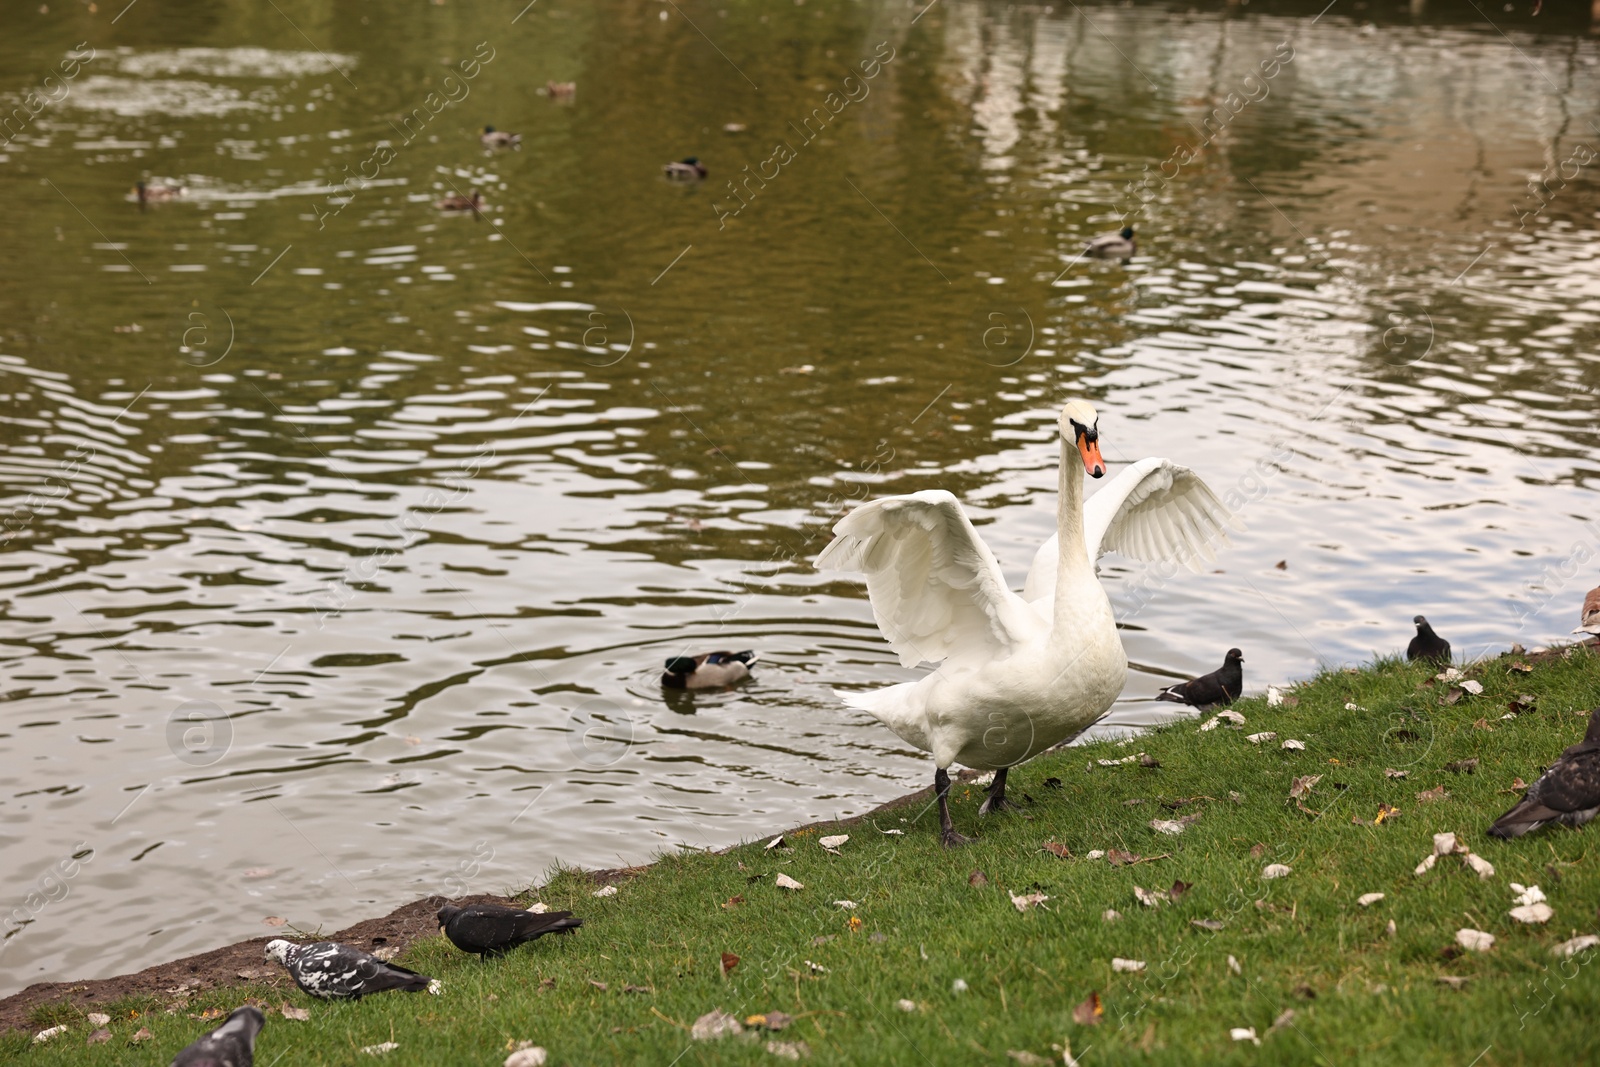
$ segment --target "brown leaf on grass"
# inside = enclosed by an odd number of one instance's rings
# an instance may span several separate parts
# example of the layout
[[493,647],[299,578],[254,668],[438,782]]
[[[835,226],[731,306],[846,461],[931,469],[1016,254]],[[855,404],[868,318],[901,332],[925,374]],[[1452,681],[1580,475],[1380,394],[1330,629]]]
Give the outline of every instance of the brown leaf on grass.
[[1063,844],[1052,841],[1048,841],[1043,844],[1042,849],[1043,850],[1062,859],[1068,859],[1073,856],[1069,848]]
[[629,984],[624,986],[622,991],[626,994],[652,994],[655,992],[653,986],[643,985],[633,985]]
[[722,908],[730,910],[744,903],[746,898],[737,895],[729,898],[726,902],[721,905]]
[[102,1044],[108,1042],[112,1036],[111,1032],[108,1028],[102,1027],[96,1029],[89,1034],[85,1044],[90,1045]]
[[1488,732],[1492,732],[1494,727],[1488,723],[1485,718],[1480,718],[1473,723],[1473,728]]
[[1267,846],[1263,843],[1257,843],[1250,848],[1250,856],[1253,858],[1260,858],[1266,851]]
[[1517,775],[1514,779],[1510,788],[1498,790],[1497,793],[1519,793],[1524,792],[1527,788],[1527,783]]
[[1403,779],[1408,777],[1408,772],[1404,770],[1398,770],[1390,768],[1386,768],[1384,772],[1386,778],[1391,779]]
[[1114,866],[1132,865],[1141,861],[1142,857],[1130,851],[1113,848],[1106,851],[1106,860]]
[[598,990],[603,992],[608,990],[608,985],[607,983],[594,980],[589,980],[589,984]]
[[308,1009],[294,1006],[286,1001],[280,1004],[279,1011],[282,1017],[286,1020],[304,1022],[310,1019],[310,1013]]
[[556,986],[556,979],[552,977],[548,977],[541,979],[537,990],[542,993],[548,990],[553,990]]
[[154,1035],[147,1027],[142,1027],[132,1035],[130,1039],[130,1043],[137,1044],[142,1043],[153,1039]]
[[1175,880],[1171,887],[1167,892],[1167,896],[1174,902],[1178,901],[1183,895],[1193,888],[1193,884],[1184,882],[1180,880]]
[[1508,702],[1506,706],[1511,715],[1518,715],[1535,710],[1536,699],[1533,695],[1521,694],[1514,700]]
[[1104,1011],[1098,992],[1091,992],[1088,998],[1073,1009],[1073,1019],[1078,1025],[1092,1026],[1099,1025],[1103,1019]]
[[974,869],[969,876],[969,886],[976,887],[981,887],[989,885],[989,881],[983,871],[979,869]]
[[1479,758],[1470,758],[1451,762],[1445,765],[1445,770],[1460,774],[1474,774],[1480,762]]
[[1224,922],[1220,920],[1207,918],[1208,919],[1192,919],[1190,925],[1213,932],[1222,930],[1225,926]]
[[1293,799],[1298,799],[1310,794],[1315,785],[1324,775],[1308,775],[1296,777],[1293,781],[1288,796]]
[[1139,764],[1143,767],[1151,769],[1159,769],[1161,765],[1159,761],[1151,757],[1144,753],[1140,753],[1139,758]]
[[1152,891],[1134,884],[1133,889],[1136,897],[1141,904],[1147,907],[1157,907],[1163,900],[1165,894]]
[[1452,686],[1442,699],[1442,703],[1446,705],[1453,705],[1459,702],[1465,694],[1465,690],[1458,686]]
[[721,972],[725,976],[735,969],[740,963],[740,957],[732,953],[726,952],[721,952]]
[[1386,821],[1391,821],[1402,813],[1399,809],[1384,803],[1380,803],[1380,808],[1373,821],[1373,825],[1379,825]]
[[1465,976],[1443,975],[1437,976],[1437,982],[1455,989],[1463,988],[1468,983],[1469,978]]
[[1450,794],[1441,784],[1431,789],[1420,792],[1416,794],[1418,802],[1427,803],[1441,800],[1449,798]]

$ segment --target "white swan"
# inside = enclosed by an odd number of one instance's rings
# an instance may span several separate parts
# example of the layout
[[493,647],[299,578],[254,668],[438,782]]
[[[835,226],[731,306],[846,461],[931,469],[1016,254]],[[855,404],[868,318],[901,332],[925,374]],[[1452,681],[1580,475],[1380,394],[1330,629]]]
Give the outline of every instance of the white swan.
[[1010,806],[1004,797],[1006,770],[1080,732],[1106,713],[1122,690],[1128,666],[1107,595],[1096,577],[1094,560],[1110,549],[1147,561],[1179,561],[1198,571],[1198,558],[1213,559],[1211,544],[1225,540],[1230,515],[1215,494],[1191,469],[1156,457],[1134,463],[1084,504],[1083,475],[1104,476],[1095,409],[1077,399],[1062,408],[1058,532],[1037,553],[1021,597],[1007,588],[1000,567],[952,494],[939,489],[874,500],[857,508],[834,525],[835,538],[818,557],[816,567],[863,572],[877,624],[904,666],[940,662],[939,669],[919,680],[867,692],[836,694],[848,705],[870,712],[905,741],[933,754],[942,843],[950,847],[969,840],[955,832],[948,810],[949,766],[953,763],[997,772],[980,814]]

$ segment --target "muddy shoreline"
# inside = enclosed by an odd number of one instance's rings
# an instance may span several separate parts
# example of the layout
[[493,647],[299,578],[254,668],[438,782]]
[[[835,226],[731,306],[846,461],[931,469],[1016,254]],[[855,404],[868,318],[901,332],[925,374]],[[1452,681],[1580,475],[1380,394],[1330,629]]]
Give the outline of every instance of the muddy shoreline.
[[[104,1005],[129,996],[146,996],[180,1004],[195,992],[245,984],[264,985],[287,993],[294,987],[286,972],[263,958],[266,942],[293,934],[278,931],[108,979],[36,983],[0,1001],[0,1034],[15,1029],[33,1030],[28,1018],[36,1007],[67,1002],[85,1011],[102,1010]],[[418,940],[439,935],[435,914],[444,903],[512,903],[511,899],[494,895],[473,895],[453,901],[441,896],[430,896],[402,905],[384,917],[364,920],[318,939],[336,941],[369,951],[402,952]],[[932,786],[887,802],[865,813],[842,820],[813,823],[783,831],[786,835],[822,827],[851,827],[891,811],[932,801]],[[597,885],[623,881],[646,872],[651,865],[643,865],[586,872]],[[972,781],[978,772],[963,769],[952,776],[957,781]]]

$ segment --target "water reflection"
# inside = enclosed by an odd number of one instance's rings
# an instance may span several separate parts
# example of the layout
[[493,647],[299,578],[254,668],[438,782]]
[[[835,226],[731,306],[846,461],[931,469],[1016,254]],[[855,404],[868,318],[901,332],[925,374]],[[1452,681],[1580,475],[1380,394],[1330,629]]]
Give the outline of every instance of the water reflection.
[[[961,495],[1016,584],[1053,523],[1056,408],[1074,393],[1097,403],[1112,463],[1159,453],[1196,467],[1246,524],[1212,573],[1168,579],[1111,556],[1103,564],[1135,669],[1116,721],[1150,723],[1159,686],[1245,648],[1251,689],[1402,647],[1420,610],[1464,653],[1564,634],[1588,583],[1566,564],[1595,534],[1596,206],[1589,163],[1599,55],[1591,38],[1446,22],[1365,29],[1355,21],[1095,6],[1056,11],[953,2],[924,15],[885,4],[692,14],[726,55],[655,9],[534,7],[511,29],[479,27],[457,3],[409,24],[338,9],[291,13],[323,51],[258,49],[254,8],[230,5],[179,35],[136,6],[62,98],[9,140],[1,180],[28,209],[8,214],[0,388],[5,527],[0,798],[10,899],[26,901],[41,873],[87,847],[80,873],[8,943],[7,983],[103,974],[256,933],[267,914],[330,927],[446,885],[473,856],[480,890],[523,884],[550,863],[634,863],[677,843],[712,847],[780,825],[853,812],[923,783],[924,761],[830,692],[904,680],[858,588],[808,566],[841,510],[871,495],[943,486]],[[714,204],[879,44],[895,58],[725,226]],[[762,650],[755,679],[731,693],[662,696],[657,675],[667,657],[729,646]],[[8,85],[26,85],[84,38],[68,23],[44,23],[0,44]],[[407,141],[394,126],[487,38],[495,50],[467,96]],[[1128,265],[1079,260],[1084,241],[1134,212],[1140,252]],[[121,198],[140,176],[186,184],[186,197],[141,211]],[[660,179],[660,162],[690,154],[708,161],[708,182],[682,189]],[[490,203],[483,217],[440,218],[432,201],[477,187]],[[475,132],[487,123],[524,133],[522,151],[484,156]],[[383,142],[402,147],[374,181],[349,182]],[[551,80],[581,83],[561,107],[531,89]]]

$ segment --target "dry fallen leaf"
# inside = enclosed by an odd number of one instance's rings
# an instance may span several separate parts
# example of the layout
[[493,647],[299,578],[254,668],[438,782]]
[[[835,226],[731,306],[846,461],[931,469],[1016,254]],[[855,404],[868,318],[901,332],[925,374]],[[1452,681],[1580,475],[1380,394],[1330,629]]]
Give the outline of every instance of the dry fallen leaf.
[[101,1027],[92,1031],[88,1036],[86,1040],[86,1044],[91,1046],[108,1042],[111,1038],[112,1034],[108,1028]]
[[1592,935],[1582,935],[1552,947],[1552,953],[1563,958],[1569,958],[1579,953],[1583,952],[1600,944],[1600,936]]
[[1386,768],[1384,773],[1386,778],[1391,779],[1403,779],[1408,777],[1408,772],[1404,770],[1399,770]]
[[617,895],[619,891],[616,885],[606,885],[592,892],[592,896],[598,898],[605,898]]
[[1157,832],[1170,835],[1177,835],[1183,832],[1187,825],[1184,821],[1155,819],[1150,821],[1148,825]]
[[1247,735],[1247,740],[1254,744],[1272,741],[1277,739],[1277,733],[1269,731]]
[[1261,877],[1264,879],[1277,879],[1288,875],[1293,871],[1290,867],[1284,864],[1278,863],[1268,865],[1262,870]]
[[1380,803],[1380,808],[1374,819],[1374,825],[1381,824],[1386,821],[1391,821],[1401,813],[1399,809],[1384,803]]
[[1473,723],[1473,728],[1488,732],[1492,732],[1494,727],[1488,723],[1485,718],[1480,718]]
[[1457,989],[1463,988],[1468,983],[1469,978],[1465,976],[1441,975],[1436,978],[1438,983]]
[[1357,901],[1358,905],[1364,908],[1385,899],[1385,894],[1380,892],[1373,892],[1361,895]]
[[716,1009],[698,1018],[691,1028],[691,1039],[703,1041],[719,1039],[728,1035],[741,1033],[743,1028],[735,1017],[718,1009]]
[[1044,894],[1035,892],[1023,895],[1011,894],[1010,899],[1019,912],[1025,912],[1029,907],[1040,906],[1050,898]]
[[91,1026],[98,1027],[108,1026],[111,1020],[110,1014],[95,1012],[86,1013],[85,1019]]
[[1469,851],[1462,856],[1463,863],[1477,873],[1481,880],[1487,880],[1493,877],[1495,873],[1495,869],[1489,861],[1478,855]]
[[1533,667],[1529,664],[1520,660],[1515,660],[1509,666],[1509,670],[1525,673],[1532,673]]
[[835,906],[845,910],[853,910],[859,906],[856,902],[845,899],[832,901]]
[[545,1048],[533,1045],[531,1041],[524,1040],[517,1043],[517,1047],[504,1061],[503,1067],[545,1067],[548,1061],[548,1053]]
[[1470,758],[1451,762],[1445,765],[1445,770],[1460,774],[1474,774],[1480,762],[1479,758]]
[[725,977],[736,968],[740,962],[740,956],[725,951],[721,953],[721,972]]
[[730,910],[746,902],[744,897],[738,895],[729,898],[726,902],[721,905],[722,908]]
[[1543,924],[1553,917],[1553,910],[1548,903],[1538,902],[1519,906],[1510,910],[1508,914],[1512,919],[1525,924]]
[[1464,691],[1474,696],[1481,695],[1483,691],[1483,687],[1481,683],[1475,680],[1469,679],[1461,681],[1460,686]]
[[1316,783],[1320,781],[1323,775],[1307,775],[1294,778],[1288,796],[1293,799],[1298,799],[1310,794]]
[[1151,891],[1137,885],[1133,887],[1136,897],[1142,905],[1149,907],[1157,907],[1161,902],[1162,898],[1160,894]]
[[784,836],[780,835],[770,841],[764,846],[764,850],[770,851],[774,849],[786,847],[786,842]]
[[1466,950],[1474,952],[1486,952],[1492,949],[1496,939],[1492,934],[1470,928],[1463,928],[1458,930],[1455,936],[1456,943]]
[[793,891],[798,891],[804,888],[803,884],[783,873],[780,873],[776,876],[774,885],[778,888]]
[[1236,1042],[1245,1041],[1249,1041],[1257,1045],[1261,1044],[1260,1040],[1254,1028],[1246,1028],[1236,1027],[1230,1029],[1229,1033],[1232,1040]]
[[974,869],[969,876],[969,886],[978,887],[987,886],[989,882],[985,874],[980,869]]
[[916,1011],[918,1006],[914,1001],[904,998],[897,1000],[896,1005],[897,1009],[903,1012],[910,1013]]
[[822,848],[835,854],[839,854],[838,849],[849,840],[849,835],[836,835],[827,837],[819,838],[818,843]]
[[296,1007],[286,1002],[281,1002],[279,1009],[281,1015],[285,1020],[294,1021],[308,1021],[311,1015],[308,1008]]
[[1043,850],[1062,859],[1069,859],[1072,855],[1069,848],[1063,844],[1052,841],[1048,841],[1043,844],[1042,849]]
[[131,1043],[138,1044],[147,1041],[152,1040],[154,1036],[152,1032],[146,1027],[142,1027],[134,1033],[130,1039]]
[[590,985],[598,990],[603,992],[608,991],[608,983],[592,979],[588,981]]
[[1102,920],[1106,922],[1111,922],[1120,921],[1122,917],[1121,913],[1113,909],[1106,909],[1102,915]]
[[1088,998],[1073,1009],[1073,1020],[1080,1025],[1092,1026],[1101,1024],[1104,1012],[1098,992],[1091,992]]
[[391,1041],[371,1045],[362,1047],[360,1051],[364,1054],[375,1056],[382,1056],[396,1050],[400,1047],[398,1043]]
[[1054,1061],[1038,1054],[1025,1050],[1017,1050],[1013,1049],[1007,1051],[1007,1056],[1025,1067],[1049,1067]]
[[1146,966],[1146,961],[1121,958],[1112,958],[1111,963],[1113,971],[1119,973],[1136,973],[1144,970]]
[[1281,748],[1285,750],[1300,751],[1305,750],[1306,746],[1303,742],[1296,739],[1287,739],[1282,742]]
[[1226,925],[1223,921],[1215,919],[1205,918],[1207,919],[1194,919],[1190,921],[1192,926],[1214,932],[1222,930]]
[[1167,893],[1169,899],[1176,902],[1194,886],[1190,883],[1187,883],[1180,880],[1175,880]]
[[1448,799],[1450,794],[1441,784],[1431,789],[1419,792],[1416,794],[1418,802],[1425,803]]

